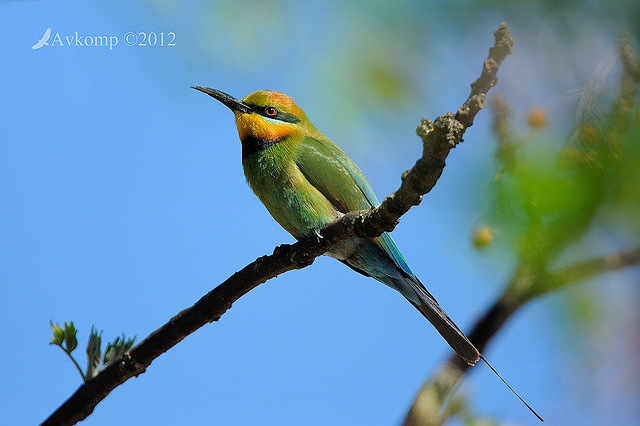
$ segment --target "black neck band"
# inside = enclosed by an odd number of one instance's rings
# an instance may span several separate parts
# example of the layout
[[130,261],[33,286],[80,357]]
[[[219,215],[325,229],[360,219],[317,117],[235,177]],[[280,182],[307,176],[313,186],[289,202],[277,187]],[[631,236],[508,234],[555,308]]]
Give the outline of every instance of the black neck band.
[[242,160],[255,153],[263,150],[283,140],[283,138],[272,140],[260,139],[253,136],[248,136],[241,141],[242,147]]

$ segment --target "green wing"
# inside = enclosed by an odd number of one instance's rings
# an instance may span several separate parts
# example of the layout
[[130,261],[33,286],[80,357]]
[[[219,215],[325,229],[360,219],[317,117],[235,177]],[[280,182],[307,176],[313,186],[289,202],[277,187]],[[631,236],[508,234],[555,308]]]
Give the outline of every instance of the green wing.
[[[345,213],[349,211],[368,209],[379,204],[371,186],[364,174],[350,158],[336,145],[328,139],[318,140],[307,137],[301,142],[296,159],[296,163],[306,179],[328,199],[338,211]],[[400,268],[411,277],[415,277],[389,233],[385,233],[373,240],[383,248]]]
[[349,211],[367,209],[378,204],[377,200],[371,186],[363,173],[339,147],[329,140],[319,140],[306,137],[299,145],[296,160],[297,165],[307,180],[327,198],[339,212],[345,213]]

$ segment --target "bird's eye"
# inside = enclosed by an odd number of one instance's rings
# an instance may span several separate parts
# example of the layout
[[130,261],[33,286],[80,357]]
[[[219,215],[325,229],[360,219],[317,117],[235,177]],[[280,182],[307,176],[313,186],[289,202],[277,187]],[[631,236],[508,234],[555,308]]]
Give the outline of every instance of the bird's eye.
[[267,106],[264,111],[267,116],[271,116],[272,117],[276,115],[278,111],[277,110],[275,107],[271,106]]

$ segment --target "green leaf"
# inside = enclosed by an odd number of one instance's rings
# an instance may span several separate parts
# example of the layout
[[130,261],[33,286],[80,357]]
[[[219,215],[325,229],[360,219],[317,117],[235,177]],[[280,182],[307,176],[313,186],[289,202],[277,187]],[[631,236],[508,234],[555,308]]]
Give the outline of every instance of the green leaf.
[[52,332],[53,332],[53,336],[51,339],[50,344],[61,346],[61,345],[64,340],[65,335],[64,330],[60,327],[58,323],[54,324],[52,320],[50,320],[50,324]]
[[135,336],[131,339],[127,339],[123,332],[122,338],[118,337],[112,342],[109,342],[106,347],[103,361],[105,365],[106,365],[116,360],[129,350],[130,350],[134,343],[137,336]]
[[74,350],[76,349],[78,343],[77,340],[77,330],[74,325],[72,321],[68,325],[65,321],[64,327],[65,325],[64,331],[65,351],[70,354]]
[[74,326],[73,322],[68,323],[64,322],[64,330],[57,322],[55,325],[51,319],[50,324],[54,336],[49,343],[53,344],[61,348],[71,360],[84,380],[85,380],[85,375],[75,359],[70,353],[77,347],[77,331]]
[[97,375],[99,370],[101,359],[101,340],[102,330],[98,333],[93,324],[91,331],[87,348],[88,362],[87,371],[85,376],[87,381]]

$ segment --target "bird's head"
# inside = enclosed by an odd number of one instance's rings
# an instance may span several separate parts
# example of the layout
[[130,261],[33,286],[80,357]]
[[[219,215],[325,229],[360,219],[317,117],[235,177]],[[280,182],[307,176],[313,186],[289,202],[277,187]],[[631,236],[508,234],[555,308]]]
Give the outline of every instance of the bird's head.
[[195,86],[194,89],[204,92],[224,104],[234,112],[240,140],[244,143],[246,139],[250,138],[262,141],[277,141],[296,134],[311,136],[317,131],[309,121],[302,109],[297,106],[291,97],[280,92],[267,90],[260,90],[252,93],[239,100],[219,90]]

